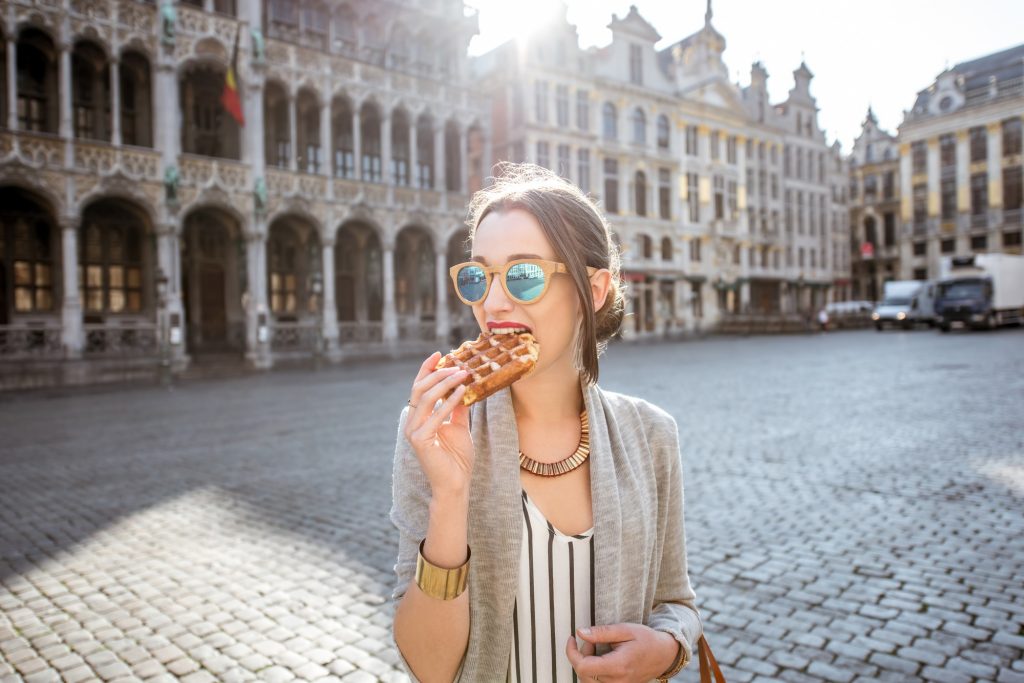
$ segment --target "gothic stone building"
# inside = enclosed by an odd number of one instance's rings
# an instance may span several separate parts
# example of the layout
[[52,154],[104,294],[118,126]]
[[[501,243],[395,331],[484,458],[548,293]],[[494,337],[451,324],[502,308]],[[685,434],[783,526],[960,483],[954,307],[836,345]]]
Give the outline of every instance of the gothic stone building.
[[[465,209],[469,194],[480,186],[491,163],[487,109],[470,91],[466,48],[478,25],[461,1],[182,0],[158,3],[139,0],[1,0],[0,5],[0,381],[9,386],[45,381],[93,380],[150,371],[158,358],[178,369],[208,359],[239,359],[261,368],[283,359],[319,354],[332,358],[401,349],[434,349],[465,321],[466,310],[449,291],[448,264],[465,258]],[[234,58],[243,122],[236,121],[220,100]]]

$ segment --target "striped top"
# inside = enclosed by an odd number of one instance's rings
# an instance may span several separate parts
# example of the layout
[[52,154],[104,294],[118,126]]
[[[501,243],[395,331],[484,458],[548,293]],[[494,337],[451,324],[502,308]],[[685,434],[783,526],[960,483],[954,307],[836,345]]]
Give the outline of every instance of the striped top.
[[595,625],[593,528],[577,535],[566,535],[553,526],[523,489],[522,494],[523,521],[522,525],[523,541],[520,554],[518,586],[513,611],[513,643],[510,654],[506,680],[510,682],[535,681],[577,683],[578,679],[565,653],[567,637],[575,634],[577,627]]

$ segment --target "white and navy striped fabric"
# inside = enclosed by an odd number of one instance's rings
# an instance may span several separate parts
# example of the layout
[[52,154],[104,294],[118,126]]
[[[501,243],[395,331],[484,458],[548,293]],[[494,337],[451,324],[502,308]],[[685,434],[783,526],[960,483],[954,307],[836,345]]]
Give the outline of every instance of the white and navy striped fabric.
[[565,653],[567,638],[575,634],[578,627],[595,625],[593,528],[578,535],[565,535],[550,523],[524,490],[522,494],[523,518],[523,540],[520,558],[518,589],[513,613],[513,641],[506,681],[518,683],[528,682],[577,683],[578,678]]

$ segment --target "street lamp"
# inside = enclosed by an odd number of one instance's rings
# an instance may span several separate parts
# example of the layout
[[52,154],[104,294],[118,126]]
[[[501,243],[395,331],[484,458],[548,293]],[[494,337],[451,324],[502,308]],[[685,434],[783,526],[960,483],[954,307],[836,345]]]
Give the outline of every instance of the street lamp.
[[161,267],[157,269],[156,286],[158,301],[158,331],[160,343],[160,375],[161,385],[169,388],[171,384],[170,351],[170,334],[169,317],[167,309],[167,291],[169,280]]
[[315,298],[316,306],[316,314],[314,360],[314,366],[315,370],[320,371],[322,364],[322,336],[323,314],[321,302],[321,295],[323,287],[322,274],[318,271],[312,274],[311,279],[311,287]]

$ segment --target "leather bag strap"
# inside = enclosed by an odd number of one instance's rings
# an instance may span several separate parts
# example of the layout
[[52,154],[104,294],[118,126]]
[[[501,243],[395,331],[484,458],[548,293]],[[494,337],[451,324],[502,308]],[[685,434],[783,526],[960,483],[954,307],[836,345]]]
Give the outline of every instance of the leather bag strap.
[[713,674],[716,683],[726,683],[726,680],[718,664],[704,635],[702,634],[698,641],[698,645],[700,676],[701,683],[711,683]]

